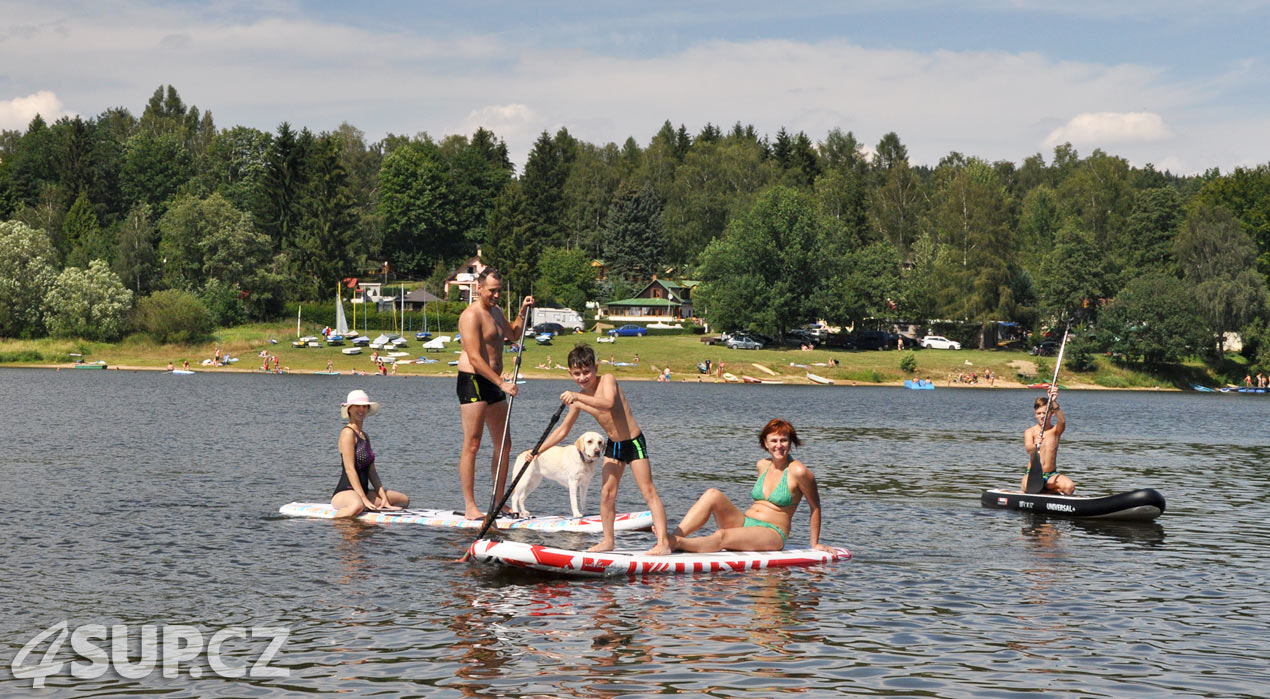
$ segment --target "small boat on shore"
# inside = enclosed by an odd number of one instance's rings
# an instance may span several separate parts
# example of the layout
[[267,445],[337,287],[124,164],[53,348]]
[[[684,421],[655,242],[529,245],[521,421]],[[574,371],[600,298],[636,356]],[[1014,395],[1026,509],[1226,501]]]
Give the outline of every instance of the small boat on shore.
[[108,364],[103,360],[99,360],[96,362],[87,363],[81,362],[77,362],[74,366],[75,369],[106,369]]
[[833,385],[835,381],[807,371],[806,377],[814,383],[822,385]]
[[361,347],[354,346],[352,347],[348,347],[341,349],[341,352],[346,355],[354,355],[361,354],[362,350]]
[[742,374],[741,380],[746,383],[769,384],[783,384],[783,380],[773,379],[764,379]]
[[984,490],[981,495],[981,505],[985,507],[1026,511],[1049,515],[1080,518],[1149,521],[1161,515],[1165,510],[1165,499],[1157,490],[1144,488],[1111,495],[1091,497],[1050,494],[1028,494],[1011,490]]

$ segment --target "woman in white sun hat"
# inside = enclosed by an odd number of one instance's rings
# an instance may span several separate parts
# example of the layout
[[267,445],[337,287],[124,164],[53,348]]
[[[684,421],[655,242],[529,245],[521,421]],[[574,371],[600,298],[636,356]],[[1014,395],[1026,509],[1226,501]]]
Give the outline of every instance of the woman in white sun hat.
[[353,517],[365,510],[379,511],[398,510],[409,504],[409,497],[399,492],[385,489],[379,478],[374,465],[375,457],[370,441],[363,428],[364,419],[379,412],[380,403],[370,401],[366,392],[362,390],[352,390],[341,407],[341,414],[349,423],[340,431],[339,448],[342,459],[342,470],[339,482],[330,502],[337,510],[335,518]]

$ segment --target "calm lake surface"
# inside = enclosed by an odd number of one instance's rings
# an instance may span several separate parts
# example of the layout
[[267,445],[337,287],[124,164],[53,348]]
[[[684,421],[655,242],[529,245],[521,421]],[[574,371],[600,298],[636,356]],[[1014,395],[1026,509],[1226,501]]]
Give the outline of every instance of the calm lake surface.
[[[365,388],[384,408],[367,422],[386,486],[405,491],[418,507],[461,508],[456,469],[460,432],[452,379],[0,370],[7,447],[1,463],[5,517],[0,555],[0,696],[153,693],[175,696],[263,696],[331,692],[393,696],[638,696],[658,693],[722,697],[859,694],[958,697],[1043,693],[1088,696],[1257,696],[1270,687],[1270,595],[1267,591],[1270,396],[1065,391],[1061,402],[1070,420],[1059,461],[1085,495],[1153,486],[1167,496],[1168,511],[1153,524],[1098,524],[980,508],[979,491],[1019,483],[1026,462],[1022,441],[1036,391],[624,383],[650,445],[656,483],[673,523],[708,485],[743,503],[753,482],[758,429],[774,415],[792,420],[806,444],[796,454],[817,473],[825,506],[822,541],[851,548],[855,560],[830,566],[772,572],[590,581],[536,577],[456,562],[473,532],[284,518],[276,510],[288,501],[327,501],[338,477],[339,404],[350,389]],[[290,677],[226,679],[183,663],[177,677],[72,677],[70,641],[57,654],[67,665],[38,691],[11,672],[20,648],[62,620],[73,630],[86,624],[191,625],[209,635],[225,627],[284,626],[290,635],[272,663]],[[528,449],[544,428],[566,381],[530,381],[513,407],[515,447]],[[529,501],[541,513],[567,509],[567,489],[546,481]],[[224,645],[236,666],[256,660],[265,644],[244,640]],[[619,495],[619,510],[646,509],[629,474]],[[790,546],[807,545],[806,507],[796,517]],[[589,545],[586,535],[560,535],[548,541],[568,548]],[[618,546],[651,546],[651,534],[628,534]],[[488,470],[480,466],[477,489],[488,499]],[[598,508],[599,477],[592,484],[591,509]],[[584,415],[574,433],[594,427]],[[25,663],[36,665],[47,643]]]

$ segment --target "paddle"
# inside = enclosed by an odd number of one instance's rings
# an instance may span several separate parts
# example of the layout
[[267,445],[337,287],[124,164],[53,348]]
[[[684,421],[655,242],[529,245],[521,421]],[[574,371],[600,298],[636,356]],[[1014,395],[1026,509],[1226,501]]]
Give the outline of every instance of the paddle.
[[[510,497],[519,481],[529,466],[537,457],[543,444],[563,413],[567,405],[562,402],[552,416],[547,426],[531,451],[529,457],[513,477],[501,499],[491,507],[486,516],[482,526],[474,540],[480,540],[486,534],[504,505]],[[469,557],[467,552],[458,560],[463,563]]]
[[1054,402],[1053,397],[1058,388],[1057,378],[1064,352],[1071,321],[1070,319],[1065,326],[1063,339],[1056,360],[1053,378],[1050,383],[1051,399],[1048,401],[1044,418],[1041,424],[1041,433],[1037,441],[1035,450],[1032,455],[1024,489],[1026,493],[1033,494],[1040,493],[1044,488],[1045,483],[1040,455],[1045,430],[1048,425]]

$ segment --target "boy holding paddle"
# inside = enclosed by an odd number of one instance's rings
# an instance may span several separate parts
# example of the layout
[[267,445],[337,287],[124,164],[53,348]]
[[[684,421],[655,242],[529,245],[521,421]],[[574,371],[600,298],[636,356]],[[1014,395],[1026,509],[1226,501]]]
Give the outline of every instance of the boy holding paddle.
[[[1025,447],[1031,459],[1039,453],[1044,483],[1043,492],[1071,495],[1075,488],[1074,482],[1068,477],[1057,472],[1056,456],[1060,438],[1065,430],[1066,420],[1056,400],[1058,384],[1051,384],[1047,395],[1037,398],[1034,404],[1034,413],[1037,424],[1029,428],[1025,433]],[[1025,474],[1021,488],[1023,492],[1027,492],[1027,477]],[[1046,424],[1047,412],[1052,420],[1050,424]]]
[[673,545],[668,533],[664,508],[652,480],[650,463],[645,440],[614,374],[598,375],[594,351],[584,343],[578,343],[568,356],[569,373],[581,390],[561,393],[561,401],[570,408],[560,426],[541,444],[540,453],[562,441],[574,425],[581,411],[589,413],[603,429],[607,437],[604,453],[601,511],[603,538],[590,552],[612,551],[615,545],[614,528],[617,489],[625,466],[629,464],[631,471],[652,514],[657,542],[647,553],[661,555],[672,553]]

